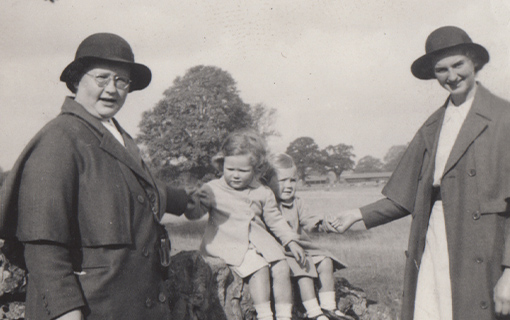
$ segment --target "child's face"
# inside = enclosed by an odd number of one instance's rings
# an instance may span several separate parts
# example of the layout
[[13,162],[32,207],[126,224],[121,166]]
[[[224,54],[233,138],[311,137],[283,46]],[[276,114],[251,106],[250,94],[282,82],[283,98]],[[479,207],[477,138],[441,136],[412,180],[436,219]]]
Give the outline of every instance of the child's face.
[[224,158],[224,162],[223,167],[224,178],[228,185],[233,188],[239,190],[246,188],[252,181],[255,175],[255,172],[250,160],[251,160],[249,155],[238,155],[234,156],[228,156]]
[[275,175],[271,179],[269,185],[275,194],[276,198],[281,201],[290,201],[294,198],[296,190],[297,180],[297,169],[294,167],[290,168],[279,168],[275,170]]

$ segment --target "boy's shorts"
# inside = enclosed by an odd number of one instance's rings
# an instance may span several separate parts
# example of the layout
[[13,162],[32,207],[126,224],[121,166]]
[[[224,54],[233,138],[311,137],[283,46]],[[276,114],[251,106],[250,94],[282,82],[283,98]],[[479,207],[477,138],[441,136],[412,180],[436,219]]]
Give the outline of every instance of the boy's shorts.
[[304,267],[301,267],[296,260],[292,257],[287,257],[287,261],[289,265],[290,269],[290,273],[291,277],[297,277],[306,276],[314,278],[318,278],[318,274],[316,269],[316,265],[326,258],[326,256],[310,256],[312,257],[307,257],[307,259]]

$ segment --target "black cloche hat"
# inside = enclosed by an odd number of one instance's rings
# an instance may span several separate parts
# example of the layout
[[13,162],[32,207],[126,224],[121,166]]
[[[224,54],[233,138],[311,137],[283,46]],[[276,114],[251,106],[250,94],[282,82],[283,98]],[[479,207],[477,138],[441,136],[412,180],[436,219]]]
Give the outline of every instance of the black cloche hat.
[[133,51],[127,41],[117,35],[109,33],[96,33],[83,40],[76,51],[75,59],[64,69],[59,79],[66,83],[69,89],[74,93],[76,90],[73,83],[76,79],[77,76],[81,76],[87,66],[92,62],[98,61],[115,62],[129,65],[131,73],[131,83],[129,91],[141,90],[148,86],[152,77],[150,69],[143,64],[135,63]]
[[420,79],[434,79],[435,75],[433,69],[433,64],[437,58],[452,50],[466,49],[475,54],[478,59],[478,70],[489,61],[489,52],[482,46],[473,42],[466,32],[458,27],[450,26],[445,26],[435,30],[427,37],[425,48],[426,54],[414,61],[411,67],[411,71],[414,76]]

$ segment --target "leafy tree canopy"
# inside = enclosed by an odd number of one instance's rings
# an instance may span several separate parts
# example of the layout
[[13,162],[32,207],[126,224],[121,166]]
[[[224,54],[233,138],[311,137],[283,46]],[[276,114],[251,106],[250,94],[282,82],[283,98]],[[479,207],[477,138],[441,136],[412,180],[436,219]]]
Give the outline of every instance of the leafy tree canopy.
[[299,179],[305,179],[306,175],[309,170],[316,170],[320,172],[323,171],[323,166],[325,163],[324,155],[319,149],[319,147],[312,138],[308,137],[300,137],[290,143],[286,150],[286,153],[293,158],[297,168]]
[[353,147],[344,144],[332,145],[328,146],[324,150],[320,150],[319,147],[311,137],[301,137],[291,142],[286,151],[286,153],[292,157],[297,167],[299,178],[304,179],[311,170],[320,173],[324,173],[329,171],[333,171],[337,177],[345,170],[353,169],[354,163],[352,159],[355,155],[352,153]]
[[136,141],[142,144],[142,149],[147,160],[160,177],[168,180],[175,179],[185,174],[192,179],[201,179],[215,172],[210,163],[211,157],[217,153],[223,140],[229,132],[243,128],[253,128],[265,137],[277,134],[273,127],[276,110],[268,108],[262,104],[251,106],[243,102],[236,87],[236,82],[229,73],[217,67],[200,65],[189,69],[183,77],[177,77],[174,81],[172,86],[165,91],[163,99],[159,101],[153,109],[145,112],[139,125],[141,131]]
[[348,145],[343,144],[339,144],[334,146],[331,145],[325,148],[324,152],[326,153],[327,164],[327,168],[335,173],[338,178],[342,173],[344,171],[353,169],[355,162],[351,159],[355,156],[353,153],[353,147]]
[[383,162],[379,159],[369,155],[367,155],[359,160],[354,170],[354,172],[358,173],[377,172],[382,172]]
[[384,158],[383,157],[384,163],[383,170],[386,171],[394,171],[407,148],[407,145],[393,145],[388,151]]

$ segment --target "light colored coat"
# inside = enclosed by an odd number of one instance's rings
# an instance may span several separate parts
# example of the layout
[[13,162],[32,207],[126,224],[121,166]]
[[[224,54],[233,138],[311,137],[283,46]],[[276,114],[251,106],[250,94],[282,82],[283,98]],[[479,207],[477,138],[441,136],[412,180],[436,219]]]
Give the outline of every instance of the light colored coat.
[[71,98],[66,98],[60,115],[50,122],[32,139],[18,159],[0,191],[0,236],[9,239],[17,239],[26,244],[25,257],[29,273],[26,303],[26,318],[40,320],[51,319],[75,308],[82,308],[87,320],[98,319],[166,319],[170,313],[164,290],[160,260],[157,252],[159,221],[164,212],[183,213],[186,208],[187,196],[185,192],[156,184],[140,158],[134,141],[120,128],[126,144],[125,149],[102,124]]
[[[452,150],[446,165],[441,184],[441,196],[443,201],[450,266],[452,292],[453,318],[457,320],[484,320],[495,319],[493,296],[493,290],[505,267],[510,266],[510,240],[508,229],[510,225],[510,211],[507,203],[510,198],[510,103],[495,96],[479,84],[473,103]],[[412,214],[412,220],[405,273],[402,319],[413,319],[418,270],[422,259],[432,202],[432,186],[437,142],[445,111],[446,104],[430,117],[418,131],[383,191],[387,198],[361,209],[365,225],[369,228]]]
[[[297,240],[298,236],[289,226],[279,210],[273,192],[267,187],[254,180],[246,189],[238,190],[230,187],[223,178],[211,181],[204,185],[199,192],[207,201],[197,205],[194,211],[186,214],[189,219],[197,219],[209,212],[209,220],[201,244],[201,250],[206,254],[224,259],[227,264],[237,266],[241,264],[251,242],[268,262],[285,259],[284,250],[281,245],[286,246],[290,241]],[[269,232],[269,231],[280,241],[281,246]]]
[[[335,269],[342,269],[347,266],[337,258],[329,251],[315,244],[307,233],[308,232],[322,231],[320,225],[323,220],[322,216],[308,209],[308,208],[300,197],[295,197],[291,203],[285,203],[279,202],[279,207],[284,217],[292,228],[299,236],[298,244],[305,250],[307,257],[320,256],[328,257],[332,259]],[[294,276],[302,276],[304,275],[311,276],[315,275],[315,268],[308,266],[302,269],[296,262],[294,257],[290,251],[286,250],[287,257]]]

